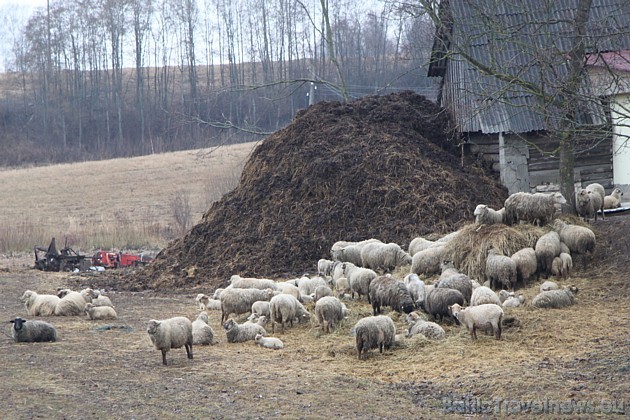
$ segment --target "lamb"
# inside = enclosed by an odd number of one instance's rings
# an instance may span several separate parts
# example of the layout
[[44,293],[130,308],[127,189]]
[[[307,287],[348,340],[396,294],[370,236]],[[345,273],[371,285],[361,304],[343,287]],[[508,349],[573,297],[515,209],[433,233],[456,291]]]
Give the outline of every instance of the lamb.
[[538,277],[537,273],[538,261],[534,248],[526,247],[514,253],[510,258],[515,262],[517,272],[516,283],[521,286],[525,286],[530,279],[534,276]]
[[410,273],[421,274],[428,276],[439,273],[440,269],[440,265],[444,251],[444,246],[436,246],[420,251],[413,255],[411,264]]
[[539,268],[539,273],[547,278],[551,272],[554,258],[559,256],[561,251],[560,242],[560,237],[556,231],[550,231],[539,238],[536,243],[535,248],[535,252]]
[[57,333],[54,326],[44,321],[36,320],[25,320],[20,317],[16,317],[9,321],[13,324],[12,329],[12,336],[15,342],[55,342],[57,339]]
[[553,226],[554,229],[559,235],[560,240],[566,244],[570,251],[571,255],[592,255],[595,249],[596,240],[595,235],[591,229],[582,226],[570,225],[560,220],[555,220]]
[[523,305],[525,301],[525,297],[521,294],[517,295],[519,296],[513,296],[515,295],[510,296],[503,302],[501,306],[504,308],[513,307],[518,307]]
[[202,293],[198,293],[195,299],[196,303],[197,302],[199,309],[200,310],[205,310],[205,307],[202,302],[202,299],[206,299],[207,301],[208,297],[204,294]]
[[262,290],[271,289],[275,291],[278,289],[274,280],[267,279],[251,278],[244,278],[237,275],[233,275],[230,280],[231,288],[250,289],[257,289]]
[[356,266],[349,263],[345,263],[345,276],[348,278],[353,299],[356,292],[359,299],[363,296],[367,296],[369,304],[370,302],[369,288],[371,282],[378,276],[376,272],[370,269]]
[[369,289],[369,295],[373,310],[373,315],[381,314],[381,306],[389,306],[394,310],[400,312],[402,311],[408,314],[414,310],[415,304],[409,292],[403,282],[387,275],[375,278],[371,283]]
[[597,215],[598,211],[601,211],[601,216],[605,221],[604,204],[606,195],[604,187],[598,183],[592,183],[586,186],[586,190],[591,191],[592,195],[591,200],[593,204],[593,208],[595,213],[595,221],[597,221]]
[[413,300],[417,307],[421,304],[419,303],[424,301],[426,294],[425,283],[419,278],[417,274],[409,274],[404,277],[404,282]]
[[319,301],[322,297],[329,296],[333,296],[333,293],[330,287],[323,285],[321,285],[316,288],[314,296],[314,300],[315,302]]
[[112,320],[117,319],[117,315],[115,309],[109,306],[96,306],[91,303],[86,303],[84,309],[88,319],[93,320]]
[[411,264],[412,260],[411,256],[406,252],[396,243],[383,243],[375,242],[364,245],[361,251],[361,266],[367,268],[384,272],[390,272],[399,266]]
[[464,304],[464,298],[460,291],[454,289],[442,288],[434,288],[427,292],[424,304],[424,310],[436,320],[444,319],[444,317],[448,316],[452,318],[452,316],[449,312],[448,307],[456,303],[462,305]]
[[421,237],[415,237],[410,243],[408,247],[408,254],[412,257],[418,252],[431,247],[435,246],[435,242],[425,239]]
[[147,332],[152,342],[156,349],[162,351],[162,361],[163,365],[167,365],[166,353],[172,349],[180,348],[184,346],[186,350],[188,359],[193,359],[193,343],[192,322],[186,317],[180,316],[162,320],[151,319],[148,324]]
[[505,211],[505,224],[512,225],[521,222],[525,222],[541,226],[548,224],[554,219],[556,212],[556,207],[566,203],[566,199],[559,193],[546,194],[544,193],[536,193],[534,194],[522,192],[511,194],[504,203]]
[[253,314],[251,315],[250,315],[245,323],[250,323],[259,325],[263,327],[266,327],[270,319],[266,316],[257,314]]
[[573,267],[573,263],[571,255],[568,253],[561,252],[559,257],[562,261],[562,267],[566,278],[570,273]]
[[229,319],[224,325],[224,330],[225,328],[228,343],[236,343],[254,340],[257,334],[265,336],[267,335],[266,330],[258,324],[250,323],[237,324],[235,320]]
[[332,276],[335,265],[339,263],[340,262],[326,259],[319,259],[318,262],[317,267],[318,271],[318,275],[325,276]]
[[199,309],[204,311],[207,310],[221,310],[222,304],[221,306],[221,301],[216,299],[211,298],[206,295],[202,295],[202,296],[199,301]]
[[561,308],[575,304],[575,295],[578,291],[578,288],[574,286],[566,286],[561,290],[554,290],[542,291],[532,299],[532,306],[540,308]]
[[253,303],[251,307],[251,311],[252,315],[264,316],[269,317],[270,315],[270,302],[268,301],[257,301]]
[[338,298],[330,296],[326,296],[317,301],[314,309],[320,326],[325,333],[329,333],[334,326],[343,320],[348,311],[345,304],[341,302]]
[[496,339],[499,340],[501,337],[501,324],[504,313],[502,308],[495,304],[485,304],[462,309],[460,305],[454,304],[448,308],[453,316],[470,331],[472,340],[477,340],[476,329],[480,329],[485,330],[491,327]]
[[381,315],[361,318],[354,326],[353,331],[356,337],[356,347],[359,360],[366,359],[368,349],[378,348],[381,355],[384,348],[389,349],[394,344],[396,328],[392,319],[387,316]]
[[221,322],[224,323],[232,313],[239,315],[249,312],[253,303],[257,301],[269,301],[274,295],[274,291],[271,289],[262,290],[256,289],[247,289],[227,288],[222,292],[221,299],[221,307],[222,313]]
[[56,295],[38,294],[36,291],[26,290],[23,294],[21,298],[27,312],[31,316],[50,316],[54,315],[56,306],[61,299]]
[[541,284],[540,289],[541,292],[546,291],[552,290],[556,290],[559,288],[557,283],[556,283],[552,281],[545,281],[545,282]]
[[93,295],[92,302],[91,303],[95,306],[106,306],[110,307],[115,308],[111,301],[109,297],[105,295],[99,290],[93,290]]
[[493,290],[489,288],[484,286],[480,286],[473,291],[470,302],[470,306],[478,306],[484,304],[488,304],[492,303],[494,304],[501,305],[501,300]]
[[476,217],[475,222],[479,224],[485,224],[489,225],[494,224],[500,224],[504,223],[505,215],[505,208],[501,208],[501,209],[497,211],[483,204],[479,204],[476,208],[473,213]]
[[347,278],[345,277],[340,277],[336,282],[335,287],[337,294],[338,297],[342,297],[346,294],[350,294],[351,290],[349,282]]
[[612,209],[621,207],[621,197],[623,193],[618,187],[611,192],[611,194],[604,197],[604,209]]
[[192,323],[193,345],[210,345],[215,344],[214,337],[214,332],[212,328],[209,324],[209,320],[208,316],[206,312],[200,312],[197,317]]
[[495,289],[503,287],[510,289],[515,285],[517,276],[516,267],[516,263],[509,257],[502,255],[494,248],[489,248],[486,260],[486,268],[485,272],[487,280],[490,282],[490,288]]
[[262,347],[276,350],[284,347],[283,343],[280,339],[273,337],[265,337],[261,334],[257,334],[254,340],[256,344]]
[[293,320],[297,318],[299,322],[303,320],[307,321],[310,319],[311,315],[297,299],[291,295],[281,294],[272,298],[270,302],[270,319],[272,323],[272,332],[275,332],[275,323],[280,323],[282,327],[282,333],[284,333],[285,322],[293,326]]
[[439,325],[433,322],[427,321],[423,319],[416,313],[412,311],[407,317],[407,321],[409,325],[406,333],[406,337],[408,338],[414,335],[420,334],[424,335],[427,339],[434,340],[439,340],[445,338],[445,332],[443,328]]
[[57,294],[63,296],[57,304],[55,308],[55,315],[60,316],[67,316],[80,315],[84,312],[86,303],[91,303],[93,297],[92,290],[93,289],[87,288],[80,292],[72,291],[68,289],[61,289]]
[[563,268],[563,264],[562,259],[558,256],[559,257],[555,257],[552,263],[551,271],[551,275],[564,278],[566,277],[566,273],[564,269]]
[[584,221],[588,221],[589,218],[597,218],[597,212],[594,205],[594,195],[591,191],[584,189],[580,189],[576,192],[575,205],[576,211],[579,216],[583,218]]

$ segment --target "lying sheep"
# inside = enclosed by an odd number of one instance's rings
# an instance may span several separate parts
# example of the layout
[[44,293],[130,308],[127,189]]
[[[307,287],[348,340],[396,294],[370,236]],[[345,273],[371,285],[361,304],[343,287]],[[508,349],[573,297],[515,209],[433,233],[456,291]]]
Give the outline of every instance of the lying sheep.
[[220,300],[215,299],[211,298],[206,295],[202,295],[199,302],[199,309],[204,311],[207,310],[221,310],[222,306]]
[[88,319],[93,320],[113,320],[117,319],[117,315],[115,309],[109,306],[95,306],[91,303],[86,303],[84,309]]
[[418,252],[435,246],[435,242],[425,239],[421,237],[415,237],[410,243],[408,247],[408,254],[412,257]]
[[315,290],[314,299],[315,302],[319,301],[322,297],[329,296],[333,296],[333,292],[332,292],[331,288],[325,285],[320,285],[322,286],[318,286]]
[[408,338],[414,335],[421,334],[430,340],[440,340],[445,338],[445,331],[441,326],[433,322],[427,321],[421,318],[416,312],[412,312],[407,316],[408,328],[406,332],[406,337]]
[[230,287],[238,289],[253,289],[265,290],[267,289],[278,290],[275,280],[255,278],[244,278],[238,275],[233,275],[230,280]]
[[166,353],[171,349],[180,348],[184,346],[186,350],[188,359],[193,359],[193,344],[192,323],[187,317],[175,317],[163,320],[150,320],[147,328],[147,332],[152,342],[156,349],[162,351],[162,359],[163,365],[167,365]]
[[421,274],[427,276],[429,276],[440,272],[440,265],[444,251],[444,246],[436,246],[420,251],[413,255],[411,264],[410,273]]
[[612,209],[621,207],[621,197],[623,193],[618,187],[611,192],[611,194],[604,197],[604,209]]
[[396,328],[392,319],[387,316],[381,315],[361,318],[354,326],[353,331],[356,337],[356,343],[357,353],[359,360],[367,358],[367,350],[377,348],[382,355],[383,349],[390,349],[394,343]]
[[495,304],[485,304],[477,306],[473,306],[463,309],[457,303],[448,308],[452,315],[463,325],[465,325],[471,334],[471,339],[477,340],[476,330],[479,329],[485,330],[491,327],[496,339],[499,340],[501,337],[501,324],[504,312],[501,307]]
[[602,219],[606,220],[605,219],[604,207],[604,203],[606,195],[604,187],[598,183],[592,183],[586,186],[586,190],[592,192],[592,198],[591,196],[594,211],[595,213],[595,221],[597,221],[597,213],[601,212]]
[[254,314],[250,315],[245,323],[250,323],[259,325],[265,328],[269,322],[269,317],[262,315],[257,314]]
[[54,315],[56,306],[61,299],[56,295],[40,294],[34,291],[27,290],[22,294],[21,300],[24,304],[27,313],[32,316],[50,316]]
[[193,345],[210,345],[215,344],[214,337],[214,332],[212,328],[209,324],[209,320],[208,316],[206,312],[200,312],[197,317],[192,323]]
[[[595,249],[596,240],[595,235],[590,228],[568,224],[559,219],[554,221],[553,227],[556,232],[558,232],[560,240],[566,244],[570,251],[571,256],[578,255],[588,255],[592,257],[592,255]],[[586,265],[585,260],[584,263]]]
[[237,316],[249,312],[253,303],[257,301],[269,301],[274,295],[274,291],[271,289],[262,290],[256,289],[247,289],[227,288],[222,292],[221,299],[221,307],[222,313],[221,322],[224,323],[232,313],[236,314]]
[[546,291],[552,290],[556,290],[559,288],[557,284],[558,283],[556,283],[552,281],[546,281],[541,284],[540,289],[541,292]]
[[394,311],[409,313],[414,310],[415,304],[409,292],[403,282],[388,275],[375,278],[371,283],[369,289],[369,295],[373,310],[373,315],[381,314],[381,306],[390,306]]
[[14,319],[9,321],[12,323],[12,336],[15,342],[55,342],[57,339],[57,333],[54,326],[44,321],[34,320],[26,320],[16,316]]
[[425,283],[421,280],[417,274],[412,273],[405,276],[404,282],[413,300],[417,307],[420,307],[420,302],[424,302],[426,294]]
[[254,340],[256,344],[262,347],[276,350],[284,347],[283,343],[280,339],[273,337],[265,337],[261,334],[257,334]]
[[397,267],[411,264],[412,259],[410,255],[406,252],[396,243],[386,243],[373,242],[375,243],[366,244],[361,250],[361,266],[367,268],[377,271],[386,272],[391,272]]
[[442,320],[447,316],[453,319],[448,309],[449,306],[456,303],[462,305],[464,304],[464,297],[458,290],[445,288],[434,288],[427,292],[424,304],[424,310],[436,320]]
[[539,268],[538,272],[546,278],[547,278],[551,272],[554,258],[559,256],[561,251],[560,242],[560,237],[556,231],[550,231],[541,236],[537,241],[534,248]]
[[516,252],[510,257],[516,264],[516,285],[525,286],[530,279],[535,276],[538,278],[537,272],[538,266],[538,262],[535,249],[530,247],[526,247]]
[[525,297],[521,294],[517,296],[513,295],[508,297],[502,304],[501,306],[504,308],[513,307],[518,307],[523,305],[525,301]]
[[489,288],[484,286],[480,286],[473,291],[470,301],[470,306],[478,306],[484,304],[494,304],[501,305],[501,301],[499,297],[493,290]]
[[573,286],[566,286],[561,290],[550,290],[541,292],[532,299],[532,306],[540,308],[561,308],[575,304],[575,295],[578,291],[577,287]]
[[475,215],[475,222],[479,224],[485,224],[489,225],[494,224],[500,224],[504,223],[505,217],[505,207],[497,211],[483,204],[479,204],[475,209],[473,214]]
[[298,322],[307,321],[310,319],[311,315],[301,303],[293,296],[284,294],[280,294],[272,298],[270,302],[270,320],[272,323],[272,332],[275,333],[275,323],[281,323],[282,333],[284,333],[285,324],[288,322],[292,328],[294,319],[298,318]]
[[86,303],[91,303],[93,296],[92,289],[86,288],[80,292],[72,291],[68,289],[62,289],[58,292],[58,296],[60,295],[61,299],[57,304],[55,308],[55,315],[60,316],[67,316],[80,315],[84,313]]
[[517,275],[516,264],[511,258],[500,254],[495,248],[489,248],[486,263],[485,275],[490,284],[490,288],[495,289],[501,288],[512,289],[516,282]]
[[267,335],[266,330],[260,325],[252,323],[244,323],[239,325],[235,320],[229,319],[223,326],[226,332],[227,342],[232,343],[244,342],[254,340],[257,334],[265,336]]
[[92,302],[91,303],[95,306],[106,306],[110,307],[115,308],[111,301],[109,297],[105,295],[99,290],[93,290],[93,295]]
[[349,281],[351,292],[353,298],[357,294],[359,299],[363,296],[367,296],[368,302],[371,303],[370,300],[369,291],[370,283],[378,276],[376,272],[370,269],[356,266],[349,263],[345,263],[345,277],[347,277]]
[[518,192],[509,196],[504,203],[505,211],[505,223],[508,225],[513,225],[521,222],[525,222],[537,225],[542,227],[549,223],[554,219],[556,212],[556,207],[566,203],[566,199],[559,193],[546,194],[544,193],[533,193]]
[[338,298],[330,296],[326,296],[317,301],[314,310],[320,326],[325,333],[329,333],[334,326],[342,321],[346,315],[348,311],[344,303],[341,302]]

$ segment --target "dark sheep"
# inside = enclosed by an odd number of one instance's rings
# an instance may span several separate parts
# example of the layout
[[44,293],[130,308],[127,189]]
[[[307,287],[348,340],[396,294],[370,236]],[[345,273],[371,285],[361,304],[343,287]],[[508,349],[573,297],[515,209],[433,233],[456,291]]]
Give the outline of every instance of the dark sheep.
[[461,292],[464,298],[465,302],[469,303],[470,301],[473,290],[471,278],[465,274],[461,273],[456,273],[458,274],[453,274],[440,280],[437,285],[437,288],[446,288],[453,289],[457,290]]
[[22,319],[21,317],[17,317],[10,321],[13,324],[12,329],[12,336],[16,342],[55,342],[57,339],[57,334],[54,326],[44,321],[33,320],[35,321]]
[[432,316],[435,320],[444,319],[444,317],[449,317],[456,322],[457,322],[449,311],[448,307],[456,303],[460,305],[464,305],[464,297],[460,291],[454,289],[442,288],[433,288],[427,295],[425,299],[424,308],[427,313]]
[[369,292],[370,299],[373,309],[373,315],[381,314],[381,306],[389,306],[395,311],[408,313],[412,312],[415,308],[414,302],[407,288],[403,282],[390,276],[381,276],[376,278],[370,283]]

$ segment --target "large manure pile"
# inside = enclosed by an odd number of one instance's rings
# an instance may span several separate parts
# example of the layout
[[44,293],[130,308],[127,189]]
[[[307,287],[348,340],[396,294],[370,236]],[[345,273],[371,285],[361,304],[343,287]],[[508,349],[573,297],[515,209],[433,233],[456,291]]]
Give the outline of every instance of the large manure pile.
[[166,288],[200,285],[215,287],[224,285],[232,274],[261,277],[281,277],[315,271],[318,258],[329,258],[329,247],[337,240],[359,240],[374,238],[406,247],[412,238],[433,233],[448,233],[474,220],[473,212],[477,204],[484,203],[499,209],[508,194],[496,180],[471,163],[462,166],[447,115],[432,102],[410,91],[383,96],[365,97],[351,103],[329,102],[318,103],[299,113],[290,125],[266,138],[255,150],[244,168],[238,187],[213,204],[201,221],[187,234],[164,249],[150,266],[129,280],[135,287]]

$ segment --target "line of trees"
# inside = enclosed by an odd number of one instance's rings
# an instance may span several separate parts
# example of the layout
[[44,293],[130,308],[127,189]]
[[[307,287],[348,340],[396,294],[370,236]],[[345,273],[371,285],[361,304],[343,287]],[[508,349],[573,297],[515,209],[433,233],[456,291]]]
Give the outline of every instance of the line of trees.
[[309,105],[308,93],[316,92],[316,100],[337,100],[403,89],[415,89],[430,96],[435,92],[434,82],[425,76],[434,30],[430,20],[422,16],[412,17],[386,2],[377,4],[378,9],[368,10],[357,0],[334,1],[272,0],[49,0],[47,8],[37,9],[15,38],[10,72],[0,76],[0,146],[3,150],[0,165],[9,165],[126,156],[242,141],[274,131],[288,123],[298,110]]

